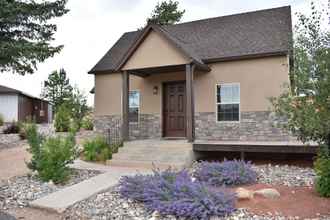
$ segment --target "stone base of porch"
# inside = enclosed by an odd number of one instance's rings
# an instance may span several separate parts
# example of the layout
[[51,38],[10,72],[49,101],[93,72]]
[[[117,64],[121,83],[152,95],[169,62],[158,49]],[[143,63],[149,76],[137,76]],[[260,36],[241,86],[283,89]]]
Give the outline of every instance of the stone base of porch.
[[[269,111],[254,111],[252,112],[241,112],[240,118],[240,122],[217,122],[215,112],[199,112],[195,113],[195,139],[205,140],[228,141],[296,141],[297,139],[281,127],[286,121],[282,118],[275,117],[275,114]],[[130,123],[129,128],[129,136],[130,140],[158,139],[162,138],[161,114],[139,114],[139,121],[135,123]],[[111,138],[120,138],[122,121],[120,115],[111,115],[107,116],[95,116],[94,126],[97,131],[103,133]]]
[[[159,114],[140,114],[138,122],[133,122],[129,124],[129,136],[130,140],[154,139],[161,138],[161,118]],[[121,131],[122,119],[120,115],[107,115],[103,116],[95,116],[94,121],[94,126],[95,130],[107,136],[111,139],[112,138],[121,139]]]
[[286,123],[285,119],[276,117],[275,114],[269,111],[254,111],[252,112],[241,112],[240,118],[240,122],[217,122],[216,116],[216,112],[204,112],[195,114],[195,135],[196,139],[204,140],[227,141],[296,141],[297,139],[281,127]]

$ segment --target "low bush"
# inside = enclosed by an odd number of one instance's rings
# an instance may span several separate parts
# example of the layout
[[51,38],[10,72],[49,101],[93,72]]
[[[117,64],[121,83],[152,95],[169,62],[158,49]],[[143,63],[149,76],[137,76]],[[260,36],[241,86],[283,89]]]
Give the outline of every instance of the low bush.
[[20,123],[19,124],[19,136],[22,140],[27,139],[27,129],[33,124],[35,123],[31,121],[28,122]]
[[4,129],[3,128],[3,133],[6,134],[15,134],[19,133],[19,123],[17,122],[13,122],[15,121],[11,122],[10,124],[6,125]]
[[329,150],[325,147],[321,147],[321,149],[319,153],[318,154],[317,159],[314,164],[314,169],[317,175],[315,183],[315,188],[316,190],[319,194],[320,195],[324,197],[330,197],[330,155]]
[[96,137],[86,141],[83,145],[83,154],[84,160],[91,161],[105,161],[112,158],[112,152],[110,147],[106,140],[103,136],[98,136]]
[[4,118],[2,114],[0,114],[0,126],[3,126],[4,124]]
[[179,172],[175,172],[170,169],[162,172],[154,170],[153,175],[146,175],[126,176],[121,178],[119,182],[119,192],[124,198],[133,199],[133,200],[143,202],[146,208],[151,211],[157,211],[163,215],[173,215],[177,217],[181,217],[191,219],[208,219],[212,216],[224,216],[231,213],[235,210],[235,198],[234,194],[224,190],[212,190],[208,188],[202,183],[198,181],[192,181],[189,173],[185,170]]
[[71,134],[67,137],[51,137],[46,139],[42,144],[41,155],[39,163],[39,168],[38,173],[40,177],[43,181],[47,181],[51,180],[55,183],[60,183],[65,182],[68,178],[70,174],[70,170],[68,164],[72,163],[76,157],[76,153],[74,139],[73,137],[72,139]]
[[114,153],[118,153],[119,148],[123,146],[123,143],[113,143],[115,144],[111,144],[110,148],[113,154]]
[[204,182],[209,185],[214,186],[228,186],[245,184],[254,183],[256,182],[257,176],[256,172],[252,168],[251,162],[246,162],[239,160],[226,160],[220,163],[218,162],[202,162],[198,164],[196,169],[194,172],[194,177],[200,181]]
[[65,182],[68,178],[70,174],[70,170],[68,164],[73,162],[77,155],[77,151],[75,147],[75,142],[74,133],[70,133],[68,136],[64,137],[59,136],[57,137],[53,137],[45,138],[38,133],[35,123],[26,127],[28,143],[30,144],[29,151],[32,155],[32,158],[28,165],[29,168],[38,172],[40,179],[44,181],[49,181],[51,180],[55,183],[61,183]]
[[55,119],[54,126],[56,131],[59,132],[65,132],[69,131],[71,126],[72,126],[71,113],[69,109],[66,105],[61,105],[58,109],[55,115]]
[[19,136],[21,140],[23,140],[27,138],[26,128],[26,124],[24,124],[22,123],[19,127]]
[[38,170],[38,164],[40,160],[41,154],[41,145],[45,138],[37,132],[37,128],[36,124],[27,124],[25,127],[25,128],[27,139],[29,146],[28,150],[31,154],[32,156],[30,162],[27,163],[28,168],[32,170]]
[[87,116],[84,117],[81,123],[81,127],[86,130],[93,130],[93,121],[92,117],[87,115]]

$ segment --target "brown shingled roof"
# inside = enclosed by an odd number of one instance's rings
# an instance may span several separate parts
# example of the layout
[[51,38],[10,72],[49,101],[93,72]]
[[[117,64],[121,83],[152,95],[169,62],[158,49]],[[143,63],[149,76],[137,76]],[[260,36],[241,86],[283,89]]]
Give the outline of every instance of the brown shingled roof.
[[[164,33],[165,37],[170,38],[193,57],[198,60],[205,63],[220,60],[235,59],[251,56],[287,54],[290,49],[290,42],[292,34],[291,13],[290,6],[282,7],[258,11],[205,19],[173,25],[167,25],[159,27]],[[130,49],[139,38],[143,31],[126,32],[93,68],[89,73],[94,73],[106,71],[117,71],[120,65]]]

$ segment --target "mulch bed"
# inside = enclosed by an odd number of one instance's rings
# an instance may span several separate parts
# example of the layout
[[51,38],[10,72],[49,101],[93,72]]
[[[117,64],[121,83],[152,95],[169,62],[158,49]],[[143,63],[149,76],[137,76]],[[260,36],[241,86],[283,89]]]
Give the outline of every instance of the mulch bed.
[[266,214],[279,215],[289,217],[294,217],[298,216],[301,218],[314,218],[322,216],[330,216],[330,198],[323,198],[316,194],[315,190],[311,187],[303,186],[295,187],[291,187],[280,185],[276,186],[264,184],[257,184],[249,186],[243,187],[250,190],[258,190],[264,188],[275,188],[280,192],[281,196],[276,199],[267,199],[260,196],[256,196],[250,200],[242,200],[238,201],[237,206],[239,208],[247,208],[251,212],[257,215],[262,215]]

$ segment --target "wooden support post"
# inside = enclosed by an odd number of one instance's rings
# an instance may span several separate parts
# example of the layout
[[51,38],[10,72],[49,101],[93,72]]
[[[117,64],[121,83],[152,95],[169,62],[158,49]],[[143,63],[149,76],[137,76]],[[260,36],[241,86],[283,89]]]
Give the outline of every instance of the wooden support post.
[[187,101],[186,108],[187,128],[187,138],[189,142],[193,142],[194,140],[194,97],[193,93],[194,89],[193,81],[194,69],[194,64],[187,64],[186,67],[186,95]]
[[128,116],[129,114],[129,73],[128,71],[124,71],[122,74],[122,121],[122,137],[123,141],[128,141],[129,139],[129,120]]

